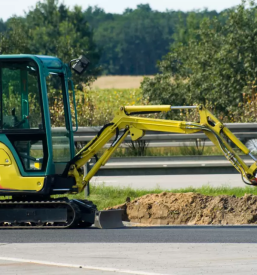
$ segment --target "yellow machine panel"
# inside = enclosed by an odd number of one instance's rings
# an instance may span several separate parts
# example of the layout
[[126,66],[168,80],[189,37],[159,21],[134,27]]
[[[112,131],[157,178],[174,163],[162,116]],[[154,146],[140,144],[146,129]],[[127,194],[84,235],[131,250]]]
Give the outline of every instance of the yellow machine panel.
[[0,165],[8,166],[12,164],[11,160],[9,156],[4,149],[0,149]]
[[10,150],[2,143],[0,143],[0,189],[13,191],[22,191],[26,190],[31,191],[39,191],[43,188],[44,182],[44,177],[22,177],[19,170],[15,160]]

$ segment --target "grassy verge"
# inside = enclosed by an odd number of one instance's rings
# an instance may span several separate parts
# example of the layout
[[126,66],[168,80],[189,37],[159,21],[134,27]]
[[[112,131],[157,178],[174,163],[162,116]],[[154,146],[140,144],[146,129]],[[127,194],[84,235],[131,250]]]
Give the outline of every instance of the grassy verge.
[[[172,143],[170,147],[146,147],[142,153],[143,154],[139,154],[140,150],[133,150],[133,149],[127,142],[126,147],[122,147],[115,149],[117,150],[113,153],[112,157],[131,157],[136,156],[157,157],[162,157],[183,156],[214,156],[223,155],[219,148],[217,148],[213,146],[205,147],[203,151],[200,154],[196,149],[196,147],[192,146],[190,146],[172,147]],[[104,148],[99,150],[99,156],[102,155],[106,148]]]
[[[165,191],[168,192],[181,193],[194,192],[199,193],[205,195],[213,196],[224,195],[230,195],[230,196],[234,195],[237,197],[243,197],[246,193],[249,194],[257,195],[257,188],[251,187],[237,187],[231,188],[227,186],[217,187],[212,187],[207,185],[200,188],[196,188],[190,187],[183,189],[174,189],[164,190],[157,187],[153,190],[147,190],[133,189],[128,187],[126,188],[120,188],[108,186],[103,185],[91,185],[90,189],[91,195],[87,198],[94,202],[97,206],[100,211],[104,208],[113,206],[124,203],[129,196],[132,200],[136,198],[147,194],[160,193]],[[70,196],[70,198],[84,198],[84,194],[79,194],[75,196]]]

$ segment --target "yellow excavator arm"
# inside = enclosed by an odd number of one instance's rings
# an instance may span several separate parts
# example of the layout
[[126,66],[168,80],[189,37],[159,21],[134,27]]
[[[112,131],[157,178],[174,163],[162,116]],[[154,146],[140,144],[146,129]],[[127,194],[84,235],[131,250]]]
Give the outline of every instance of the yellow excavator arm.
[[[247,147],[226,127],[209,111],[202,106],[182,106],[160,105],[154,105],[150,106],[129,106],[121,107],[112,121],[112,122],[104,126],[96,136],[83,148],[75,156],[68,164],[64,172],[67,176],[76,178],[76,186],[79,192],[83,190],[90,180],[102,166],[104,166],[114,152],[129,134],[134,142],[144,136],[146,131],[168,132],[190,134],[202,131],[221,151],[224,155],[241,174],[244,182],[251,185],[257,185],[257,181],[255,175],[257,169],[256,160]],[[160,112],[167,112],[175,109],[198,109],[200,117],[200,123],[172,120],[156,119],[134,116],[137,114],[144,114]],[[115,136],[116,136],[110,147],[105,151],[92,168],[85,177],[81,169],[103,146],[111,140]],[[227,142],[229,140],[245,154],[250,156],[255,162],[249,167]]]

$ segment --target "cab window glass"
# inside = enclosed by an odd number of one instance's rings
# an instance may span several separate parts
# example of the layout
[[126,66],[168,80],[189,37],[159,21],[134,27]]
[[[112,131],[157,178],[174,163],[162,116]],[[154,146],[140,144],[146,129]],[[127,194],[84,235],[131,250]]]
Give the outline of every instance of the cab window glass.
[[0,112],[1,116],[0,123],[0,128],[2,132],[4,132],[16,151],[20,159],[22,165],[25,171],[44,171],[46,168],[48,154],[46,142],[46,137],[43,125],[42,117],[40,82],[38,67],[34,61],[27,61],[25,60],[19,61],[11,60],[0,62],[0,107]]
[[1,124],[0,127],[3,129],[40,129],[43,127],[42,120],[42,115],[40,97],[38,69],[35,63],[31,61],[24,61],[20,62],[6,62],[0,63],[1,72],[2,94]]
[[53,158],[54,162],[65,162],[69,161],[71,157],[70,144],[70,133],[69,128],[68,119],[65,112],[65,92],[64,79],[62,74],[56,74],[52,73],[46,78],[48,99],[49,105],[49,109],[51,124],[51,130],[53,149]]

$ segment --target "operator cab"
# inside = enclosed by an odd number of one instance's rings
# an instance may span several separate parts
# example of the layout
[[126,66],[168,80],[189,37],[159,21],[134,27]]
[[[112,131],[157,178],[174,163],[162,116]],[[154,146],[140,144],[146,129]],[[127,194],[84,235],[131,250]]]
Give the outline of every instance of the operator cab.
[[5,144],[11,151],[18,165],[21,175],[25,176],[32,175],[48,175],[62,172],[66,164],[74,155],[73,127],[72,126],[68,86],[70,81],[70,71],[68,66],[62,63],[60,59],[54,57],[26,55],[0,55],[0,142]]

